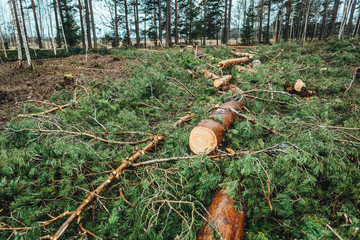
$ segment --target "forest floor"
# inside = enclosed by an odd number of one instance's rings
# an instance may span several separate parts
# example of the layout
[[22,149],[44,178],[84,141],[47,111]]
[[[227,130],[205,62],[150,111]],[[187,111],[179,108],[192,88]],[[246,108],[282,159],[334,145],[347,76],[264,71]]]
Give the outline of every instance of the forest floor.
[[0,86],[0,129],[4,129],[5,123],[9,120],[9,116],[20,108],[25,103],[30,103],[40,106],[54,106],[50,99],[56,91],[60,91],[66,89],[74,89],[77,83],[75,80],[81,78],[90,81],[97,79],[103,79],[107,77],[113,78],[120,77],[126,80],[128,77],[130,69],[125,67],[130,63],[123,57],[117,57],[110,55],[103,56],[95,54],[89,54],[86,61],[86,55],[74,55],[70,57],[62,59],[45,59],[33,61],[33,69],[29,70],[26,66],[26,61],[23,68],[19,68],[18,62],[6,62],[1,65]]
[[[1,65],[5,77],[1,81],[1,116],[5,117],[0,134],[0,239],[35,239],[54,234],[65,221],[66,213],[74,211],[87,195],[105,181],[110,173],[157,135],[164,135],[164,140],[150,151],[142,155],[136,162],[174,158],[172,162],[165,162],[129,167],[106,190],[101,193],[64,232],[62,239],[81,239],[98,237],[102,239],[196,239],[196,233],[203,226],[207,207],[218,190],[222,188],[235,200],[236,209],[242,210],[245,202],[247,206],[245,233],[247,239],[335,239],[335,232],[343,239],[358,239],[360,223],[360,123],[360,83],[357,79],[352,84],[354,69],[360,66],[360,48],[359,40],[315,42],[303,46],[296,42],[265,45],[243,50],[254,55],[254,60],[262,61],[255,71],[238,71],[235,66],[227,69],[218,69],[217,62],[234,57],[228,47],[207,47],[203,49],[179,48],[147,50],[119,49],[106,56],[90,55],[87,63],[83,54],[60,60],[35,60],[34,71],[19,69],[15,62]],[[233,125],[216,151],[217,156],[193,155],[189,147],[189,136],[192,129],[213,110],[229,100],[241,100],[248,110]],[[213,81],[204,76],[200,69],[206,69],[220,76],[232,74],[232,83],[244,92],[239,94],[215,90]],[[316,95],[308,97],[285,93],[285,79],[292,84],[302,78],[309,90],[315,91]],[[194,118],[176,128],[173,123],[190,112],[194,114]],[[251,68],[249,63],[243,63],[243,68]],[[274,129],[273,134],[262,126]]]

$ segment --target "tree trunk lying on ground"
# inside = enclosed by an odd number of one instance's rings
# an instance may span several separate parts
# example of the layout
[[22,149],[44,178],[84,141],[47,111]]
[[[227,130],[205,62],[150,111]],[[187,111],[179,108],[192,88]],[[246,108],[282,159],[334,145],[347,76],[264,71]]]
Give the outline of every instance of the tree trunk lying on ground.
[[227,68],[240,63],[246,63],[250,61],[251,59],[248,57],[241,57],[243,58],[238,58],[225,60],[218,63],[218,67],[223,68]]
[[207,154],[213,151],[221,142],[224,138],[226,132],[232,125],[234,121],[236,116],[236,112],[240,112],[244,106],[242,104],[236,101],[229,101],[221,106],[210,114],[208,118],[203,120],[191,131],[189,139],[189,144],[192,151],[196,154],[206,153]]
[[217,89],[221,88],[221,87],[229,84],[232,79],[232,75],[226,75],[221,77],[205,69],[202,69],[203,72],[205,77],[210,78],[213,80],[214,80],[214,87]]
[[239,52],[234,49],[231,50],[233,51],[229,52],[235,56],[240,57],[249,57],[251,59],[253,58],[253,54],[241,52]]
[[[244,231],[246,211],[246,207],[244,207],[242,211],[238,212],[234,207],[234,200],[226,194],[225,194],[223,190],[219,190],[216,194],[207,210],[208,212],[207,218],[208,218],[212,225],[220,235],[221,235],[222,239],[231,240],[240,240],[244,239]],[[197,240],[209,240],[213,239],[213,229],[208,223],[197,232]]]
[[287,79],[285,82],[285,87],[284,87],[286,91],[292,94],[296,94],[302,97],[309,97],[315,95],[315,91],[313,91],[307,90],[305,83],[302,80],[298,79],[294,85],[293,87]]

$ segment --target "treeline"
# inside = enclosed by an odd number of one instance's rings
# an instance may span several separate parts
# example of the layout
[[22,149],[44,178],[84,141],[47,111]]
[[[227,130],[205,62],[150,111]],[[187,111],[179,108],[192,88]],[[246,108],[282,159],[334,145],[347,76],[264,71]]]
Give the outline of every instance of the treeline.
[[[292,39],[304,41],[310,38],[326,39],[336,37],[340,39],[345,35],[354,37],[359,35],[359,29],[360,13],[358,0],[293,0],[174,0],[27,0],[5,0],[2,4],[8,4],[13,19],[6,21],[0,18],[0,38],[4,53],[9,44],[25,47],[36,46],[41,49],[45,42],[53,48],[56,55],[56,48],[67,48],[71,46],[78,46],[80,42],[84,48],[98,48],[97,28],[107,27],[112,30],[101,37],[102,42],[116,47],[122,44],[131,45],[140,46],[146,47],[147,41],[152,41],[156,47],[165,40],[164,45],[169,46],[183,42],[187,44],[193,44],[194,40],[206,46],[208,39],[216,40],[217,44],[221,43],[228,44],[230,37],[240,44],[269,43],[271,38],[275,42]],[[94,3],[101,4],[106,11],[96,23],[94,16]]]

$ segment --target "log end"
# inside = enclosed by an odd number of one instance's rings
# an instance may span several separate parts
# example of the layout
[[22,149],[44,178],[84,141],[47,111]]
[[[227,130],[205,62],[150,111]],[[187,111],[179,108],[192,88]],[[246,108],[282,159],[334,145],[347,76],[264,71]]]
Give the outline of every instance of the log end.
[[306,86],[304,82],[302,80],[298,79],[297,81],[296,79],[296,82],[294,86],[295,91],[299,92],[303,92],[301,91],[306,88]]
[[206,127],[198,126],[191,131],[189,139],[189,144],[191,149],[195,154],[199,154],[203,153],[208,154],[213,151],[216,147],[218,143],[218,140],[215,133],[210,129]]

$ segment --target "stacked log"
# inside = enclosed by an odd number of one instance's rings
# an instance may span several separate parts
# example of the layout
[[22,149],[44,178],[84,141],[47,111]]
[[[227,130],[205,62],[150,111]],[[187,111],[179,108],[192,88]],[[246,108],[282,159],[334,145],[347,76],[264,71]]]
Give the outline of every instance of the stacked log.
[[[246,211],[246,207],[239,213],[234,207],[234,200],[226,194],[225,194],[223,190],[219,190],[216,194],[207,210],[208,213],[206,217],[208,218],[212,225],[216,229],[223,239],[230,240],[240,240],[244,239],[244,232]],[[208,223],[197,232],[197,240],[209,240],[213,239],[213,229]]]
[[242,104],[236,101],[229,101],[221,106],[210,114],[208,118],[203,120],[191,131],[189,139],[189,144],[191,149],[195,154],[199,154],[203,153],[208,154],[210,153],[221,143],[225,136],[226,131],[231,127],[236,117],[236,112],[240,112],[244,106]]

